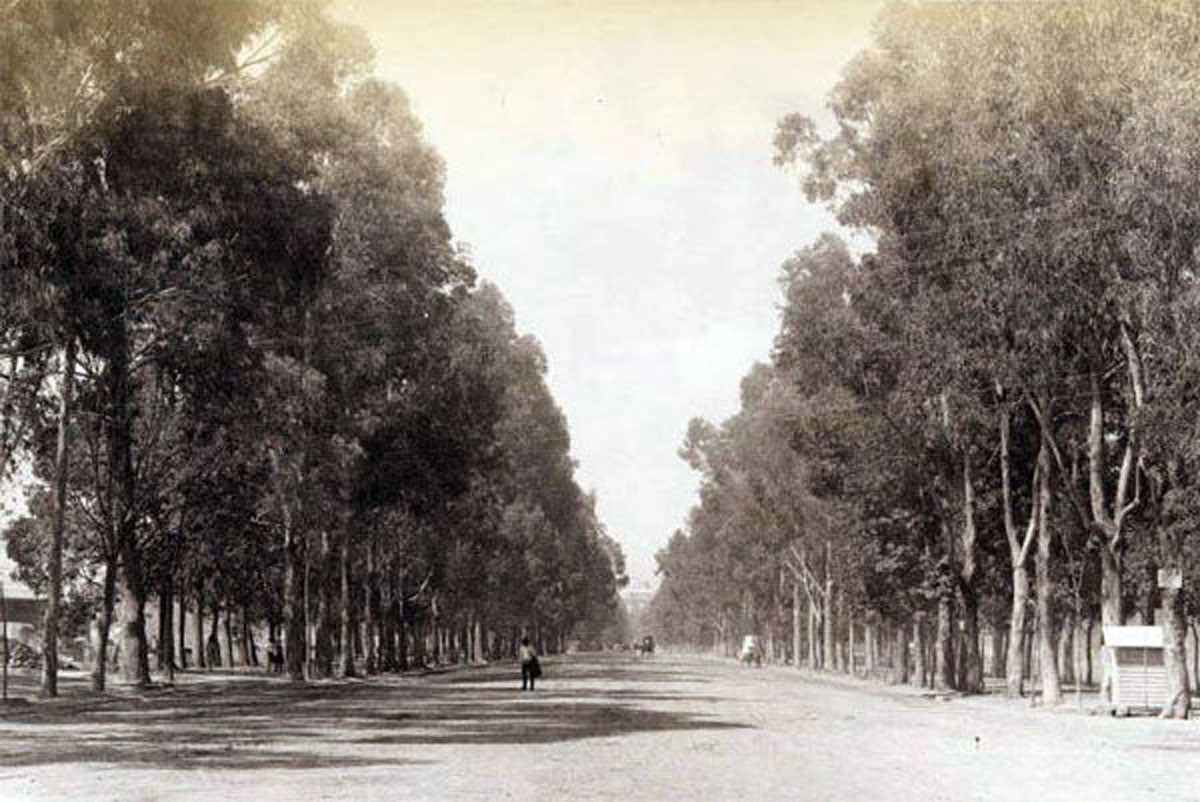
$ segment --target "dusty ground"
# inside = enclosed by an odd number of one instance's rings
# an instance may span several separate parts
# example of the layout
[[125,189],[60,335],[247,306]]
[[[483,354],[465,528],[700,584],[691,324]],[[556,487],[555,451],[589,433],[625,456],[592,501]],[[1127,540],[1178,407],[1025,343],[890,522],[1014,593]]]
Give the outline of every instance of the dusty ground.
[[[853,681],[803,679],[788,668],[753,670],[719,662],[658,656],[648,659],[609,655],[553,661],[535,695],[516,691],[512,667],[467,670],[441,675],[297,686],[268,677],[186,677],[178,687],[133,696],[97,698],[83,692],[82,676],[68,682],[65,699],[0,710],[0,799],[104,800],[525,799],[1069,800],[1200,800],[1200,723],[1093,717],[1074,711],[1054,713],[993,697],[946,701]],[[16,682],[15,693],[28,692],[30,677]]]

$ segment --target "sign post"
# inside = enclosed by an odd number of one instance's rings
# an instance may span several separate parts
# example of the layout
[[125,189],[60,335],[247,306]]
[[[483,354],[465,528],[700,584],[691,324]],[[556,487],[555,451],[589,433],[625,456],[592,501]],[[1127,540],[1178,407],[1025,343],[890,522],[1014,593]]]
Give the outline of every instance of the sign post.
[[1157,572],[1157,584],[1160,589],[1173,589],[1178,590],[1182,588],[1182,570],[1175,568],[1171,569],[1161,568]]

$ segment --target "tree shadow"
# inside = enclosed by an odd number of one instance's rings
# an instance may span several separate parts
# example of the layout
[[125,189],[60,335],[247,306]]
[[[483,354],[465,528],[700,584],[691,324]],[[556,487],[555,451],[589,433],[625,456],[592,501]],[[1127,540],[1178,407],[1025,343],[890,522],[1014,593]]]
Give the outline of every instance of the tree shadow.
[[710,709],[721,698],[677,693],[661,686],[643,687],[647,683],[696,681],[685,672],[565,662],[547,666],[552,679],[533,693],[520,692],[512,666],[498,666],[431,678],[396,677],[302,684],[264,675],[243,678],[199,677],[187,684],[98,695],[79,688],[61,699],[5,708],[0,715],[0,766],[15,767],[70,763],[109,764],[178,769],[347,768],[375,765],[401,765],[431,759],[417,752],[420,746],[548,743],[649,732],[735,729],[749,726],[682,711],[660,709],[664,702]]

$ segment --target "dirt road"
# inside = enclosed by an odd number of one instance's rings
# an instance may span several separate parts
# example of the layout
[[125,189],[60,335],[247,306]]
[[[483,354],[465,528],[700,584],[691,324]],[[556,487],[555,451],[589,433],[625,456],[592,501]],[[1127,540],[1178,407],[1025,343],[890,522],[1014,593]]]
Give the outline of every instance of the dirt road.
[[435,676],[295,686],[273,678],[193,678],[173,688],[114,700],[77,693],[57,702],[7,708],[0,719],[0,799],[127,800],[487,799],[1004,800],[1200,800],[1200,723],[1123,720],[1033,710],[995,698],[941,701],[849,681],[803,680],[789,669],[743,670],[731,664],[659,655],[642,661],[622,654],[553,661],[535,694],[521,694],[512,667],[467,670]]

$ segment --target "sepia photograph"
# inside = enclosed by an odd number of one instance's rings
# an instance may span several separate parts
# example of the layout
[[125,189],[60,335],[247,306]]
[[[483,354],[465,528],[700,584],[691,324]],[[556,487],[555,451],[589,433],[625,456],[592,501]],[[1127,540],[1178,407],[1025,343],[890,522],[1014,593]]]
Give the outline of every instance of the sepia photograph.
[[1200,578],[1200,0],[0,0],[0,802],[156,802],[297,800],[794,800],[805,802],[1186,802],[1200,801],[1200,728],[1191,717],[1200,679]]

